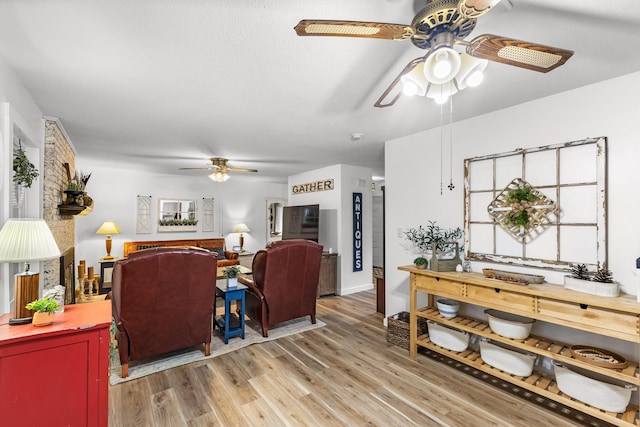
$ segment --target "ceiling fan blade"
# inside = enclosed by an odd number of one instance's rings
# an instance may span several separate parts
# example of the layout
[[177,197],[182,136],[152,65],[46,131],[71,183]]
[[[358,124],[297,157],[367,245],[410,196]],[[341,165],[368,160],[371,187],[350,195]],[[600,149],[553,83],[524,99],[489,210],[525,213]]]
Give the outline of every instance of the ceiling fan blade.
[[258,172],[258,170],[252,169],[243,168],[231,167],[227,167],[227,171],[232,172]]
[[386,39],[395,40],[400,40],[409,38],[416,32],[411,26],[398,24],[352,21],[313,20],[301,20],[294,28],[298,36],[331,36]]
[[458,10],[460,14],[469,18],[476,18],[483,15],[488,12],[491,8],[500,2],[500,0],[460,0],[458,4]]
[[217,168],[219,167],[211,165],[213,166],[204,167],[186,168],[179,168],[179,170],[206,170],[219,169]]
[[550,71],[562,65],[573,55],[573,51],[537,44],[489,34],[485,34],[477,37],[468,44],[465,52],[472,56],[545,73]]
[[383,105],[383,101],[400,82],[402,77],[412,71],[417,65],[419,63],[425,61],[424,57],[419,57],[409,62],[378,99],[375,103],[373,107],[383,108],[393,106],[400,97],[402,92],[397,93],[391,101]]

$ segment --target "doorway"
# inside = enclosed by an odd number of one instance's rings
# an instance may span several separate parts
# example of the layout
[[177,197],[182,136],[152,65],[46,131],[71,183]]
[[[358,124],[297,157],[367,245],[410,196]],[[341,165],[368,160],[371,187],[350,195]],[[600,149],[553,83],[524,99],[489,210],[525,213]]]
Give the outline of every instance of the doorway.
[[373,275],[373,280],[376,292],[376,311],[385,314],[385,295],[384,276],[385,230],[384,205],[385,207],[385,185],[381,187],[381,192],[373,196],[372,211],[372,227]]

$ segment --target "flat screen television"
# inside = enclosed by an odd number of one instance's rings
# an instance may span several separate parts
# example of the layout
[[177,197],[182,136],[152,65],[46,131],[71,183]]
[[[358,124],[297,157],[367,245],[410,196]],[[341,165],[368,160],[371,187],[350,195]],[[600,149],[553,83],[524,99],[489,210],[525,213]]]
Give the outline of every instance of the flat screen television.
[[283,209],[283,225],[282,240],[297,239],[304,239],[318,242],[319,234],[319,213],[320,211],[318,203],[313,205],[291,206],[285,206]]

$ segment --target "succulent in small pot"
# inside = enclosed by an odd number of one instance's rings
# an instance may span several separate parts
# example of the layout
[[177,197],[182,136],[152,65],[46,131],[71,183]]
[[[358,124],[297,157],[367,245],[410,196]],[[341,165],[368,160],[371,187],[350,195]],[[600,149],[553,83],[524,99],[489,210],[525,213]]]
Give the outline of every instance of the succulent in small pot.
[[54,312],[60,308],[59,304],[55,301],[51,299],[47,298],[41,298],[43,299],[36,300],[26,305],[25,308],[35,311],[32,322],[34,326],[43,326],[51,324],[53,322],[53,318]]
[[426,269],[428,264],[428,262],[426,258],[422,257],[416,257],[413,262],[416,266],[416,268],[421,269]]
[[223,270],[223,274],[227,281],[227,287],[231,288],[237,286],[237,276],[242,273],[241,272],[240,267],[236,265],[227,267]]

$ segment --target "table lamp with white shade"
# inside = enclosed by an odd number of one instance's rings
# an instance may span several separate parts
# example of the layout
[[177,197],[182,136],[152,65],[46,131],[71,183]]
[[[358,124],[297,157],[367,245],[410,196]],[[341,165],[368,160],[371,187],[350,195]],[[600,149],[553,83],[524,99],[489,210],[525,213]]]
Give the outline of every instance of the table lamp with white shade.
[[30,271],[30,261],[48,260],[60,257],[60,251],[47,224],[43,219],[33,218],[14,218],[7,221],[0,231],[0,262],[9,263],[25,262],[25,271],[14,276],[14,317],[9,320],[10,325],[31,323],[33,312],[25,308],[26,304],[38,299],[39,293],[39,273]]
[[232,231],[234,233],[240,233],[239,240],[240,250],[242,253],[243,249],[244,241],[244,237],[242,233],[249,232],[250,232],[250,230],[247,225],[243,223],[240,223],[235,225]]
[[96,234],[107,235],[106,242],[106,247],[107,255],[102,259],[114,259],[110,254],[112,246],[112,242],[111,235],[120,233],[119,229],[116,224],[112,221],[105,221],[96,232]]

